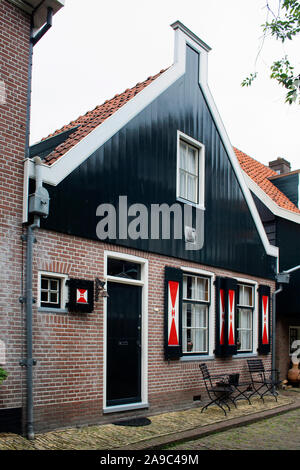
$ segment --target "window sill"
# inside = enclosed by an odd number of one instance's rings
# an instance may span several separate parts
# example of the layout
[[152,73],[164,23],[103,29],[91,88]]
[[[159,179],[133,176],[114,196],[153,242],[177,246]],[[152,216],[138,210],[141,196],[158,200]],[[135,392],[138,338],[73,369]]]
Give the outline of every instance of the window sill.
[[145,402],[143,402],[141,403],[130,404],[124,405],[119,405],[108,407],[104,407],[103,410],[103,414],[113,413],[127,411],[141,409],[145,409],[149,408],[149,404]]
[[250,352],[246,353],[246,352],[244,353],[240,353],[232,356],[233,359],[236,359],[250,357],[257,357],[258,355],[258,353]]
[[184,362],[199,361],[205,361],[214,360],[215,358],[214,356],[208,355],[196,355],[190,356],[186,355],[188,356],[182,356],[180,359],[180,361]]
[[45,313],[68,313],[68,311],[67,309],[59,308],[40,307],[39,307],[38,310],[38,312]]
[[176,199],[177,201],[187,205],[189,205],[196,208],[196,209],[200,209],[200,210],[204,211],[206,210],[204,204],[200,203],[196,203],[185,199],[179,196],[177,196]]

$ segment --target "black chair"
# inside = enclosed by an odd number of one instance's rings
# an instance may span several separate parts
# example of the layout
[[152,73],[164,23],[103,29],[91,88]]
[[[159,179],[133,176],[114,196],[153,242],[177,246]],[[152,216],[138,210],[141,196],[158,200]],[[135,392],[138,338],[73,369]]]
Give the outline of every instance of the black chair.
[[[279,384],[281,382],[277,380],[278,374],[278,369],[265,369],[263,363],[261,359],[250,359],[252,360],[247,360],[249,372],[251,379],[252,392],[250,395],[250,397],[257,394],[262,400],[264,403],[264,396],[267,394],[271,394],[277,402],[278,391],[277,393],[276,388]],[[276,376],[275,381],[272,377],[274,371]]]
[[234,388],[234,392],[231,396],[232,400],[235,402],[242,399],[246,399],[250,405],[252,404],[250,400],[249,395],[250,394],[252,390],[252,385],[247,382],[240,382],[239,379],[240,374],[239,373],[235,373],[233,374],[229,374],[229,384]]
[[223,374],[211,376],[209,372],[206,364],[204,363],[199,365],[205,385],[206,390],[209,397],[211,401],[207,404],[201,409],[201,413],[211,405],[216,405],[220,407],[227,417],[226,409],[222,406],[226,406],[230,412],[230,408],[227,401],[229,401],[236,406],[230,395],[233,393],[234,389],[229,383],[229,378],[228,374]]

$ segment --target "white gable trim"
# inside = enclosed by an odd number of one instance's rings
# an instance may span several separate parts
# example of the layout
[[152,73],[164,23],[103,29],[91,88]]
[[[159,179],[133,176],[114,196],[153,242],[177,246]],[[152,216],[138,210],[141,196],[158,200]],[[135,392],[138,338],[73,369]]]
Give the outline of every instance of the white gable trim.
[[[199,83],[212,114],[217,128],[229,157],[261,239],[267,254],[278,258],[278,248],[270,245],[255,205],[242,174],[241,169],[216,106],[207,83],[207,68],[209,47],[198,38],[179,22],[175,22],[172,26],[175,31],[175,42],[174,65],[139,93],[121,108],[68,151],[51,166],[42,165],[42,178],[44,182],[53,185],[57,185],[124,126],[184,74],[186,65],[186,45],[189,45],[199,52]],[[34,164],[30,162],[28,170],[29,177],[34,178]]]
[[[107,119],[50,166],[43,164],[43,182],[56,186],[98,149],[155,99],[185,73],[185,68],[179,63],[175,64],[123,106],[110,117]],[[32,164],[30,171],[30,177],[34,177],[34,169]]]
[[290,221],[300,224],[300,214],[295,213],[292,211],[282,208],[275,203],[273,199],[268,196],[260,187],[260,186],[255,183],[244,171],[242,171],[245,181],[248,187],[261,201],[274,215],[279,217],[284,218]]

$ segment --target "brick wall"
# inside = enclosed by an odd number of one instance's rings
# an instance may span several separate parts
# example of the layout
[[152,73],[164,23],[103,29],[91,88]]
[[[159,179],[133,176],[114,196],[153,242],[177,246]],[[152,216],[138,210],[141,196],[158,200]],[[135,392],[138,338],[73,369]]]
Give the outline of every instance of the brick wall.
[[21,294],[23,246],[20,237],[22,233],[22,213],[23,161],[25,153],[26,111],[27,87],[29,48],[30,19],[17,8],[5,0],[1,0],[0,5],[0,80],[5,86],[6,103],[3,103],[3,92],[0,107],[0,250],[0,283],[1,287],[0,304],[0,340],[5,342],[7,349],[7,363],[5,367],[9,372],[9,377],[0,388],[0,408],[7,408],[20,407],[22,402],[21,369],[18,362],[22,356],[23,344],[23,317],[21,305],[18,300]]
[[[146,412],[142,410],[123,413],[118,415],[103,415],[103,375],[104,353],[103,306],[104,300],[101,296],[92,314],[52,313],[38,311],[36,305],[34,309],[34,356],[38,361],[34,374],[35,406],[35,426],[39,430],[78,424],[106,422],[114,419],[118,416],[139,415]],[[94,280],[96,276],[103,280],[104,270],[104,250],[118,251],[148,259],[149,268],[148,343],[148,395],[150,407],[147,413],[187,406],[194,406],[193,396],[201,394],[205,398],[199,367],[200,360],[189,362],[164,360],[164,265],[199,267],[205,269],[204,266],[158,255],[131,250],[61,234],[39,230],[36,234],[38,242],[35,246],[34,263],[34,285],[36,289],[39,270],[65,274],[73,277]],[[232,372],[240,372],[242,378],[248,378],[245,358],[209,360],[208,365],[213,373]],[[220,275],[230,276],[239,274],[206,267],[210,271]],[[269,284],[273,290],[273,283],[248,276],[260,283]],[[271,357],[262,357],[270,368]],[[38,297],[37,289],[33,296]]]

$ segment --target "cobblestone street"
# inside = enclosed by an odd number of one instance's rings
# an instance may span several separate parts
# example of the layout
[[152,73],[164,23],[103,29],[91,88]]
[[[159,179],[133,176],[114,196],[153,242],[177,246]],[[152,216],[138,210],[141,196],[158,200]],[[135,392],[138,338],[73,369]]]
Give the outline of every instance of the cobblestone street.
[[[211,435],[205,438],[178,445],[177,449],[211,449],[290,448],[300,448],[298,440],[298,434],[300,430],[300,393],[291,393],[286,396],[280,395],[277,402],[271,397],[265,397],[265,404],[259,398],[254,398],[251,406],[244,400],[239,401],[237,409],[233,408],[231,412],[225,417],[222,411],[216,406],[211,407],[201,414],[201,406],[190,409],[151,416],[151,425],[139,427],[122,426],[111,424],[64,429],[37,434],[32,442],[21,436],[14,434],[0,434],[0,450],[124,450],[161,449],[172,442],[176,442],[199,437],[203,434],[219,431],[225,426],[234,430]],[[272,418],[249,427],[235,427],[238,425],[256,418],[267,418],[269,412]],[[274,414],[284,411],[289,413],[274,417]],[[284,434],[286,441],[281,438]],[[264,437],[270,433],[269,438]]]
[[177,445],[167,447],[164,449],[181,450],[300,450],[300,443],[299,439],[300,427],[300,409],[293,411],[249,425],[215,434],[192,441],[187,442]]

